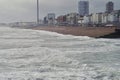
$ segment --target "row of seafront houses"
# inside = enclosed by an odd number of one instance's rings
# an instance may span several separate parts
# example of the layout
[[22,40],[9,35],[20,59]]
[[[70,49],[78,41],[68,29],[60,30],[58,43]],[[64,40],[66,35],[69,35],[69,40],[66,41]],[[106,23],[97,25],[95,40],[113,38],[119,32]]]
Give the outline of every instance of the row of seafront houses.
[[55,14],[51,14],[53,13],[49,14],[51,15],[51,18],[48,14],[48,17],[45,17],[43,21],[44,24],[51,25],[67,26],[98,26],[96,27],[103,26],[119,26],[120,22],[120,10],[115,10],[110,13],[105,13],[107,12],[101,13],[94,13],[89,15],[83,16],[81,16],[77,13],[70,13],[66,15],[64,15],[58,16],[55,20]]
[[119,26],[120,22],[120,10],[116,10],[114,11],[110,12],[112,13],[97,13],[86,16],[84,16],[84,21],[83,19],[84,22],[83,23],[88,26],[90,25],[95,26]]
[[[40,25],[45,26],[43,25],[48,26],[55,26],[53,25],[58,26],[85,26],[89,27],[90,25],[90,27],[94,26],[98,27],[103,26],[119,26],[120,24],[120,10],[115,10],[110,13],[105,12],[101,13],[94,13],[89,15],[83,16],[81,16],[77,13],[71,13],[64,15],[59,16],[56,18],[55,19],[55,14],[53,13],[49,13],[45,18],[44,16],[44,20],[40,20]],[[27,27],[25,26],[31,27],[36,26],[36,22],[16,22],[15,23],[11,23],[9,24],[10,26]]]

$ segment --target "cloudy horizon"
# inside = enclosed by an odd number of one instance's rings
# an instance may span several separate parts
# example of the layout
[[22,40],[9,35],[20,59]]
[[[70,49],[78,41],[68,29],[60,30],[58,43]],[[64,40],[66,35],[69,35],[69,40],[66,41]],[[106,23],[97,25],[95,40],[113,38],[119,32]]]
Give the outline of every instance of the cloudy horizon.
[[[0,23],[5,22],[26,21],[36,21],[36,1],[38,0],[28,0],[30,1],[24,0],[10,0],[12,1],[6,0],[0,0]],[[45,0],[40,0],[40,19],[42,19],[45,15],[46,17],[47,13],[55,13],[56,15],[56,16],[73,12],[78,12],[78,1],[81,1],[79,0],[49,0],[51,1]],[[115,10],[116,10],[120,9],[120,1],[116,0],[89,0],[90,4],[90,13],[103,12],[105,11],[105,6],[106,2],[111,1],[113,1],[115,6]]]

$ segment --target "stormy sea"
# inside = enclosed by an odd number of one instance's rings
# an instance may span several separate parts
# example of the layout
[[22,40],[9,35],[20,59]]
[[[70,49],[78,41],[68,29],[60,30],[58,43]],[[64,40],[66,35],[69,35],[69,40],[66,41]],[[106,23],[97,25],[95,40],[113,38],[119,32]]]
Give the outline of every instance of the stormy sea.
[[98,39],[92,38],[85,36],[76,36],[59,34],[54,32],[50,32],[37,30],[23,29],[19,29],[7,27],[0,27],[0,80],[120,80],[120,39],[101,39],[103,38]]

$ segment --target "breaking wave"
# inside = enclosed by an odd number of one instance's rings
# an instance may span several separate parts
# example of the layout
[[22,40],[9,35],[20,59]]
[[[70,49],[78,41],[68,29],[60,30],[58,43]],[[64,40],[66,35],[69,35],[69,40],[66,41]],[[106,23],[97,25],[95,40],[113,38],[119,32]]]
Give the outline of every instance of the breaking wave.
[[120,80],[120,40],[118,39],[96,39],[85,36],[86,37],[68,35],[64,35],[52,32],[34,30],[22,29],[17,29],[6,27],[0,27],[0,80]]

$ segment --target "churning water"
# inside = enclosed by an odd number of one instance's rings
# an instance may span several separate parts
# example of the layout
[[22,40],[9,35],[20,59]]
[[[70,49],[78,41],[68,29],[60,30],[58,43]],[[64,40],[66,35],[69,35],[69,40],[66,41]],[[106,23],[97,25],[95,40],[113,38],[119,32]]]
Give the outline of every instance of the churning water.
[[95,39],[93,38],[76,36],[66,35],[59,34],[45,31],[30,30],[22,29],[16,29],[5,27],[0,27],[0,80],[120,80],[120,39]]

